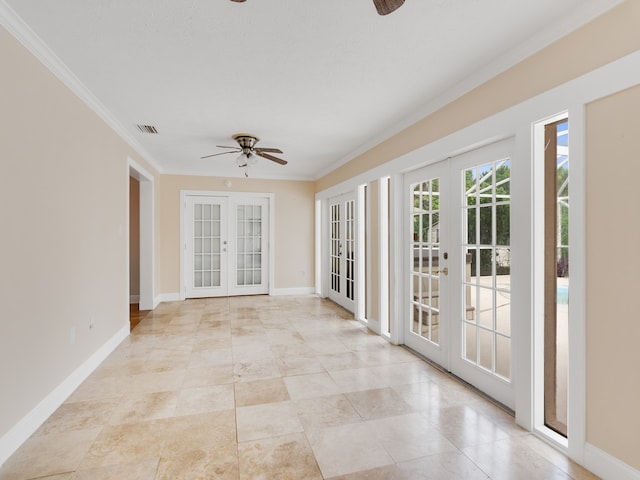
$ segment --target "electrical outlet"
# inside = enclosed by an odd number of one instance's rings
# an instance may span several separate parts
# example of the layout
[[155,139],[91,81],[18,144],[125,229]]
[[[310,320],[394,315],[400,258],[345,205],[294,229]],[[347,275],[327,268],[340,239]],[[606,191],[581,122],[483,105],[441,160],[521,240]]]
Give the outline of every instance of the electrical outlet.
[[90,330],[94,328],[95,325],[93,316],[90,316],[88,326]]

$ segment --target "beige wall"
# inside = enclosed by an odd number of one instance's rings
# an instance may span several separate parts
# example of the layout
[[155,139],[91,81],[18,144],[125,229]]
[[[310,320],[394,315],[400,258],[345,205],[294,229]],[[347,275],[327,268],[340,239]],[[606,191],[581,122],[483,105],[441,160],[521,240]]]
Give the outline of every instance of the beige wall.
[[129,292],[131,296],[140,295],[140,206],[139,202],[140,188],[139,182],[130,176],[129,187]]
[[628,54],[640,49],[640,36],[638,32],[638,19],[640,15],[640,0],[629,0],[587,25],[579,29],[430,115],[318,180],[316,190],[320,191],[448,135],[514,105]]
[[[134,152],[98,117],[4,29],[0,27],[0,56],[2,63],[0,98],[0,254],[0,303],[2,307],[0,326],[0,384],[2,388],[0,415],[0,437],[6,433],[111,337],[128,324],[127,205],[129,181],[127,157],[137,158]],[[75,343],[71,345],[71,329],[75,329]],[[90,317],[96,326],[89,330]]]
[[587,109],[587,326],[587,439],[592,444],[640,470],[640,416],[638,409],[640,402],[640,312],[636,296],[640,288],[640,225],[638,209],[640,202],[640,136],[640,86],[590,104]]
[[275,246],[274,287],[280,289],[305,287],[313,288],[315,279],[314,255],[315,215],[314,182],[299,181],[268,180],[248,178],[231,178],[232,186],[228,189],[224,184],[226,178],[165,175],[161,177],[159,193],[160,198],[161,222],[159,241],[160,267],[162,273],[160,287],[161,293],[170,294],[179,293],[180,231],[180,221],[179,202],[181,190],[196,190],[225,192],[245,192],[274,193],[275,230],[274,235]]

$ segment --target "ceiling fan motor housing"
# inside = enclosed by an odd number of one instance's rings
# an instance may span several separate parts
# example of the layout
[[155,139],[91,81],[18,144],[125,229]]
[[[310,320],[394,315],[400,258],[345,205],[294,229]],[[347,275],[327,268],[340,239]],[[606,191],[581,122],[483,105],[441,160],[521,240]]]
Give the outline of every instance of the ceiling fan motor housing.
[[253,135],[245,134],[234,134],[233,138],[239,145],[241,147],[244,154],[247,154],[253,151],[254,147],[259,140],[259,138]]

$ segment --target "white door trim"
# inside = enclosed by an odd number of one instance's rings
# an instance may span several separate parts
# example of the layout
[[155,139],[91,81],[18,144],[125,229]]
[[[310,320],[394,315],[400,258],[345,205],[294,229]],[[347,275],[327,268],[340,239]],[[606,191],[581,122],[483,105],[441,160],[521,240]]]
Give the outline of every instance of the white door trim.
[[229,199],[254,198],[266,198],[268,201],[268,211],[269,215],[268,222],[268,283],[269,295],[274,295],[275,261],[275,244],[274,240],[275,224],[274,201],[275,195],[272,193],[248,192],[209,191],[203,190],[180,190],[180,201],[179,205],[180,217],[180,241],[179,245],[180,255],[179,273],[180,275],[179,300],[186,300],[185,277],[185,273],[186,261],[185,257],[186,225],[185,226],[186,218],[184,211],[187,196],[210,196],[225,197]]
[[[132,177],[139,181],[140,187],[139,196],[140,220],[140,285],[139,306],[140,310],[153,310],[159,303],[155,298],[155,258],[154,247],[155,243],[154,216],[154,176],[129,157],[127,161],[128,169],[128,177]],[[129,227],[129,203],[130,199],[128,194],[127,199],[127,231]],[[129,251],[130,247],[127,242],[127,271],[129,268]]]

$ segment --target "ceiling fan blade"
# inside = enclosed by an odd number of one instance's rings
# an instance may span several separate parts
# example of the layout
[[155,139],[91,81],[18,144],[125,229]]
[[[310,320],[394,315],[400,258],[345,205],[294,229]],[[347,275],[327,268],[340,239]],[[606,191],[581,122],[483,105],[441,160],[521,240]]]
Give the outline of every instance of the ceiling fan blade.
[[285,153],[279,149],[275,148],[267,148],[257,147],[253,149],[257,152],[280,153],[279,154]]
[[373,0],[375,6],[379,15],[386,15],[391,13],[403,5],[405,0]]
[[265,158],[280,164],[285,166],[288,162],[282,159],[273,156],[267,153],[261,152],[256,151],[256,154],[261,157]]
[[236,152],[223,152],[219,153],[203,156],[199,158],[204,159],[220,155],[228,154],[233,153],[238,153]]
[[216,145],[216,147],[221,148],[234,149],[240,151],[242,149],[237,146],[228,146]]

